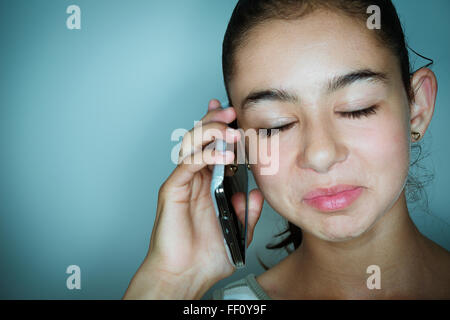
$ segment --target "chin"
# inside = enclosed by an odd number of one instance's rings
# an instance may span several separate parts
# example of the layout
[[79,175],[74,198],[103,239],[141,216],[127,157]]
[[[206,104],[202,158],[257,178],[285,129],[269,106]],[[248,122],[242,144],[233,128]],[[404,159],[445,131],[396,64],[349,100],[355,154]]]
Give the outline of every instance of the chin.
[[322,221],[318,230],[314,234],[323,240],[334,242],[339,242],[348,241],[357,238],[370,229],[375,219],[367,219],[367,217],[361,221],[360,217],[352,217],[346,216],[339,215],[335,216],[331,216],[327,217]]

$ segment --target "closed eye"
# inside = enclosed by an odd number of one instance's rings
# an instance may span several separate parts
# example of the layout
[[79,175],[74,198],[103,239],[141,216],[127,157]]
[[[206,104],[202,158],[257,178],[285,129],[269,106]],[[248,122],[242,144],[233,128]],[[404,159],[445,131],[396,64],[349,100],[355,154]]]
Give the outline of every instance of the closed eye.
[[376,113],[378,106],[375,105],[368,108],[360,110],[349,112],[339,112],[340,115],[344,117],[351,118],[362,118],[360,117],[365,116],[367,117],[373,114],[377,114]]
[[259,135],[266,137],[270,137],[281,132],[290,128],[296,123],[295,122],[281,126],[272,128],[259,128],[258,132],[258,136]]
[[[368,117],[371,115],[376,114],[378,106],[374,105],[370,107],[365,109],[355,111],[347,112],[337,112],[343,117],[355,119],[358,119],[364,116]],[[277,127],[271,128],[261,128],[258,130],[258,134],[263,136],[266,137],[270,137],[281,132],[290,128],[295,124],[295,122],[289,124]]]

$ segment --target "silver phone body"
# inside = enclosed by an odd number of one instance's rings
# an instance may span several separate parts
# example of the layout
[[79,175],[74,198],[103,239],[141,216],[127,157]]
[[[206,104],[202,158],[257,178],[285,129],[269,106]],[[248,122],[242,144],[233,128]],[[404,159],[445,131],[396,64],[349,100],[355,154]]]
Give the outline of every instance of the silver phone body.
[[[213,168],[210,192],[214,206],[216,215],[223,234],[224,243],[227,254],[231,264],[237,268],[241,268],[245,266],[245,262],[247,243],[247,228],[248,206],[248,176],[247,165],[245,164],[237,164],[237,171],[229,170],[229,166],[217,164]],[[231,200],[233,193],[242,192],[245,196],[245,222],[243,225],[237,217]],[[228,148],[226,142],[218,139],[215,146],[216,150],[224,151]],[[237,143],[236,148],[245,148],[242,144]],[[224,107],[228,107],[227,103]],[[242,153],[245,150],[241,149]]]

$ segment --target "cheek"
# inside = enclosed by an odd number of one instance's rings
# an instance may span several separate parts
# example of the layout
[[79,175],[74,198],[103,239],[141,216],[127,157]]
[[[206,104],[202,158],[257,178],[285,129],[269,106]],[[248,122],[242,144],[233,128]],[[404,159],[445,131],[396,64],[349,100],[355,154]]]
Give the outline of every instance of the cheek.
[[287,155],[292,154],[292,146],[281,143],[277,147],[279,151],[275,151],[277,148],[271,148],[271,144],[269,144],[266,152],[263,147],[258,149],[257,163],[253,165],[252,169],[254,178],[265,199],[272,208],[279,212],[284,212],[283,201],[285,200],[289,187],[288,187],[292,173],[288,170],[291,159]]
[[[409,138],[408,129],[400,118],[390,117],[381,118],[376,127],[371,128],[357,136],[358,143],[359,147],[355,147],[360,153],[360,155],[364,162],[365,169],[373,180],[373,184],[379,187],[382,185],[385,187],[398,188],[402,185],[407,176],[409,168]],[[386,189],[381,191],[386,194]]]

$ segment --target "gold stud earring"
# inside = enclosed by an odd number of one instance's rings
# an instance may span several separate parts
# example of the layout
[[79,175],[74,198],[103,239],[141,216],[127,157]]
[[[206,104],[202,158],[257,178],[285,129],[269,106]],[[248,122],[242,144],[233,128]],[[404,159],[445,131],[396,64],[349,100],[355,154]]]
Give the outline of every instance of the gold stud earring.
[[417,141],[421,138],[421,133],[413,131],[411,134],[414,140]]

